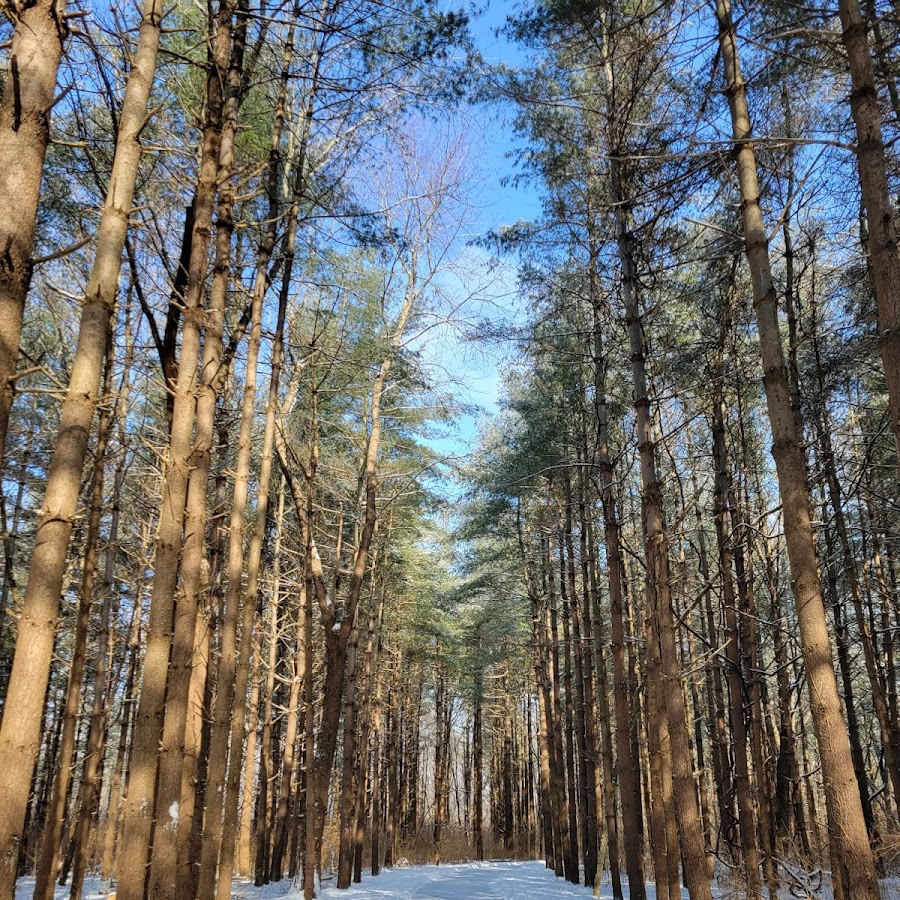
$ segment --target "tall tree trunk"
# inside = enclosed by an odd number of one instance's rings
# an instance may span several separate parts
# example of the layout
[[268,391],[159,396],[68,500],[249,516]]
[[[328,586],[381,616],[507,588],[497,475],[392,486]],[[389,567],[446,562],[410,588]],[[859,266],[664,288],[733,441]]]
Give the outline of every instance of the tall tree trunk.
[[67,801],[76,750],[76,729],[81,708],[82,689],[87,653],[88,634],[97,578],[101,520],[103,511],[103,492],[106,458],[113,418],[111,405],[113,329],[107,335],[106,359],[103,394],[106,401],[101,408],[91,490],[87,532],[83,552],[82,577],[66,696],[61,739],[56,762],[56,771],[35,882],[34,900],[52,900],[61,853],[61,841],[66,815]]
[[[543,647],[543,613],[541,603],[537,596],[531,591],[534,668],[539,713],[538,750],[539,754],[541,810],[545,857],[548,865],[558,876],[563,874],[560,829],[560,820],[556,810],[556,795],[551,783],[552,757],[552,745],[550,735],[550,716],[549,681]],[[476,795],[476,805],[480,801]]]
[[[226,592],[222,624],[222,642],[217,674],[217,689],[210,741],[206,812],[197,895],[200,900],[230,898],[234,864],[237,811],[245,736],[247,693],[256,604],[245,599],[241,618],[241,649],[237,653],[237,629],[243,589],[244,557],[244,532],[252,450],[251,441],[261,340],[262,314],[265,286],[257,279],[252,298],[250,326],[229,532]],[[243,68],[243,49],[249,12],[246,0],[241,0],[238,6],[233,52],[229,75],[239,91]],[[226,113],[229,131],[236,126],[236,110]]]
[[344,714],[343,741],[343,752],[339,806],[339,841],[338,870],[336,886],[340,888],[349,888],[352,880],[352,823],[355,794],[358,789],[357,776],[358,768],[355,764],[358,746],[362,750],[362,745],[357,739],[359,712],[359,674],[357,661],[359,638],[358,624],[354,623],[348,647],[347,680]]
[[[581,495],[582,569],[586,654],[595,658],[597,681],[595,692],[587,706],[592,710],[595,697],[599,716],[601,765],[597,767],[595,786],[598,807],[603,805],[613,896],[618,900],[623,897],[619,857],[618,824],[613,757],[613,743],[608,695],[608,684],[600,606],[600,595],[595,554],[595,542],[592,520],[587,516],[584,504],[585,485],[581,485]],[[643,826],[640,815],[639,798],[632,794],[638,804],[635,814],[638,820],[625,826],[625,831],[637,831],[637,841],[642,840]],[[623,795],[629,786],[633,792],[635,785],[622,782],[620,773],[620,791]],[[619,772],[628,766],[628,759],[622,759]],[[639,888],[631,892],[635,900],[639,895]],[[634,840],[636,835],[632,834],[626,840]]]
[[65,0],[38,0],[34,2],[12,2],[6,13],[15,24],[9,52],[9,67],[0,101],[0,468],[4,458],[10,414],[15,394],[15,376],[26,301],[32,275],[35,229],[45,156],[50,136],[50,116],[64,43],[69,34]]
[[[122,796],[122,786],[125,781],[125,762],[137,701],[134,693],[138,682],[140,666],[141,604],[139,599],[133,611],[127,651],[129,660],[121,710],[120,733],[109,792],[109,802],[106,810],[100,872],[101,884],[105,888],[109,886],[114,868],[119,830],[119,814]],[[140,590],[134,593],[137,598],[141,597],[142,585]]]
[[[857,623],[858,641],[862,648],[876,718],[878,722],[890,788],[896,803],[900,803],[900,737],[897,730],[897,723],[892,721],[872,633],[865,611],[861,580],[848,533],[843,494],[837,472],[830,428],[831,424],[826,406],[821,402],[814,417],[821,456],[821,462],[833,518],[833,523],[839,542],[844,573],[849,585],[851,599]],[[813,338],[813,344],[818,376],[819,397],[826,398],[818,338]]]
[[[313,684],[314,664],[313,652],[307,652],[306,657],[306,670],[304,674],[304,747],[306,782],[306,791],[303,798],[305,810],[304,815],[305,825],[303,855],[303,888],[305,900],[311,900],[314,894],[315,876],[317,857],[316,853],[315,802],[315,795],[313,782],[315,762],[315,713]],[[313,631],[312,586],[311,577],[307,574],[306,586],[307,600],[305,611],[305,629],[304,640],[307,647],[313,647]]]
[[549,716],[551,739],[553,750],[551,769],[551,786],[555,793],[556,812],[559,822],[561,859],[566,880],[577,885],[580,881],[577,830],[573,825],[570,795],[567,790],[567,774],[570,770],[565,749],[561,693],[561,671],[559,649],[557,596],[555,581],[553,543],[552,537],[545,542],[545,567],[548,585],[548,603],[545,609],[545,632],[548,658]]
[[897,463],[900,470],[900,252],[887,174],[887,161],[882,132],[881,115],[873,63],[870,50],[867,24],[858,0],[839,0],[838,5],[842,28],[842,38],[848,59],[852,85],[850,104],[857,135],[856,157],[863,200],[866,209],[869,238],[870,271],[875,291],[880,349],[888,392],[890,415],[897,454]]
[[72,527],[102,371],[105,350],[117,294],[122,257],[141,155],[140,135],[146,123],[148,103],[154,77],[161,30],[162,9],[158,0],[145,0],[139,35],[126,85],[108,191],[100,217],[95,258],[85,296],[77,344],[57,438],[47,478],[43,509],[36,535],[0,735],[0,771],[20,773],[17,778],[0,780],[0,900],[13,900],[18,851],[22,840],[30,780],[37,759],[43,700],[49,678],[56,625]]
[[685,880],[691,900],[711,900],[702,825],[691,756],[671,596],[667,537],[664,520],[661,484],[658,474],[645,360],[644,340],[636,271],[625,195],[618,162],[612,161],[612,200],[615,206],[618,249],[622,271],[623,295],[631,353],[635,411],[641,472],[644,543],[648,572],[648,593],[653,601],[652,615],[657,619],[663,692],[671,745],[672,771]]
[[865,823],[872,847],[877,847],[880,841],[869,789],[869,780],[860,732],[850,654],[851,646],[839,586],[839,574],[835,559],[834,539],[829,527],[824,532],[826,585],[834,617],[836,647],[842,686],[844,691],[843,699],[850,742],[851,757]]
[[387,791],[388,807],[386,811],[386,826],[384,864],[385,868],[392,868],[396,862],[398,832],[400,817],[399,811],[400,799],[399,768],[398,770],[400,734],[399,712],[400,706],[398,701],[399,679],[403,658],[402,651],[397,651],[396,659],[391,676],[391,685],[389,690],[388,705],[387,739],[385,749],[385,760],[384,767],[387,773]]
[[802,796],[802,788],[796,750],[796,734],[794,728],[792,704],[792,691],[788,666],[788,650],[785,638],[786,632],[782,623],[783,615],[780,600],[780,584],[774,582],[773,572],[772,599],[772,620],[775,624],[773,631],[773,652],[777,675],[779,702],[779,755],[777,769],[776,798],[776,830],[789,840],[796,834],[800,842],[800,850],[804,859],[814,859]]
[[[183,330],[172,404],[169,448],[155,559],[145,671],[136,720],[123,829],[120,867],[121,891],[125,900],[140,900],[143,896],[155,812],[160,820],[149,874],[151,894],[171,900],[180,885],[175,873],[179,843],[175,838],[184,827],[181,807],[185,732],[196,628],[197,604],[203,548],[206,484],[199,485],[200,473],[194,475],[194,491],[189,488],[192,464],[207,467],[211,443],[204,428],[198,435],[199,448],[194,443],[199,361],[203,328],[202,305],[217,179],[228,171],[221,165],[225,71],[230,45],[233,6],[228,2],[221,3],[214,48],[208,63],[206,115],[194,205],[194,216],[183,311]],[[221,339],[209,334],[204,357],[204,406],[215,406],[214,379]],[[173,617],[187,501],[192,493],[194,499],[185,537],[185,578],[177,616]],[[220,329],[224,314],[224,291],[213,291],[210,298],[211,330]],[[172,668],[171,686],[169,675],[170,655]],[[185,853],[189,845],[180,844]]]
[[643,867],[643,833],[639,781],[639,762],[632,753],[631,738],[632,712],[625,652],[625,622],[623,596],[620,526],[615,491],[615,474],[610,449],[609,414],[606,396],[606,365],[602,342],[602,299],[600,295],[596,247],[592,240],[589,276],[592,302],[592,349],[594,372],[594,399],[597,427],[595,454],[600,470],[604,533],[610,601],[610,634],[612,651],[617,760],[622,812],[625,860],[631,900],[646,900]]
[[671,771],[671,761],[667,717],[661,688],[659,643],[652,615],[648,609],[645,625],[647,695],[646,714],[649,777],[646,781],[649,791],[649,818],[656,896],[662,900],[678,900],[680,894],[679,861]]
[[294,757],[297,738],[298,714],[301,687],[306,667],[305,655],[313,649],[306,646],[303,640],[305,629],[306,605],[308,601],[305,590],[301,590],[297,615],[297,634],[296,651],[293,655],[290,691],[288,701],[284,743],[281,765],[282,770],[278,796],[270,877],[272,881],[281,881],[284,858],[288,844],[291,800],[294,793],[291,785],[294,768]]
[[[183,841],[191,826],[190,817],[182,821],[181,801],[185,760],[185,734],[188,718],[200,594],[205,561],[208,486],[218,397],[224,379],[223,364],[223,332],[226,314],[227,296],[221,276],[215,277],[205,317],[203,353],[195,411],[196,424],[187,467],[189,473],[183,515],[184,538],[181,562],[181,587],[176,604],[166,691],[162,734],[159,740],[155,824],[150,865],[148,895],[156,900],[175,900],[179,885],[179,852],[184,859],[190,844]],[[198,309],[206,273],[215,180],[207,181],[219,160],[223,143],[226,160],[233,137],[230,131],[223,136],[223,83],[231,45],[233,6],[230,0],[224,0],[220,5],[214,42],[208,62],[207,89],[207,120],[205,125],[195,207],[195,234],[191,240],[185,303],[185,309]],[[182,354],[182,363],[189,366],[191,361]],[[173,400],[177,403],[178,376]]]
[[262,629],[258,627],[254,629],[252,651],[252,670],[250,676],[250,696],[248,703],[247,741],[245,755],[245,765],[242,772],[240,819],[238,828],[237,871],[241,877],[248,878],[252,871],[252,850],[253,800],[257,751],[260,694],[262,643]]
[[[450,752],[443,740],[443,723],[446,715],[445,708],[447,701],[446,676],[443,664],[439,658],[436,667],[435,702],[434,759],[434,808],[433,839],[434,845],[433,860],[436,865],[440,863],[440,851],[444,822],[444,806],[443,799],[446,788],[446,755]],[[436,654],[440,656],[440,643],[436,648]]]
[[[734,782],[736,787],[744,880],[746,884],[748,900],[762,900],[762,886],[759,875],[760,865],[753,800],[751,791],[747,733],[744,708],[744,697],[736,597],[733,576],[733,553],[731,523],[728,506],[731,490],[726,443],[725,406],[723,393],[725,378],[722,356],[726,331],[730,322],[730,309],[723,314],[720,343],[716,351],[713,382],[717,387],[713,403],[712,420],[715,479],[714,497],[716,534],[725,623],[725,650],[728,663],[727,676],[734,758]],[[777,883],[768,885],[771,900],[777,900]]]
[[[99,812],[104,749],[107,737],[106,730],[108,721],[107,708],[110,685],[118,685],[121,672],[108,679],[112,650],[112,623],[116,599],[115,570],[121,515],[121,495],[128,455],[123,435],[120,458],[115,470],[110,528],[105,563],[103,604],[100,617],[91,713],[81,784],[81,803],[78,812],[76,838],[77,852],[73,862],[70,900],[81,900],[85,872],[87,868],[90,830]],[[135,592],[135,609],[132,616],[139,618],[142,579],[138,581],[139,590]],[[121,410],[127,410],[125,399],[127,380],[121,389],[118,403]],[[126,374],[132,357],[133,342],[126,349]],[[123,715],[122,729],[127,733],[127,717]],[[111,786],[111,797],[116,787]],[[126,314],[126,335],[128,329]]]
[[[273,737],[273,712],[276,671],[278,662],[279,620],[281,597],[279,555],[275,559],[275,582],[269,602],[268,614],[270,619],[269,646],[264,702],[263,724],[260,746],[260,757],[257,802],[255,884],[259,886],[269,883],[270,859],[270,835],[268,811],[270,786],[274,778],[274,762],[272,749]],[[283,483],[279,495],[279,522],[283,522],[284,490]],[[305,615],[303,622],[305,642]],[[280,533],[277,538],[280,544]]]
[[365,838],[365,824],[367,793],[371,783],[373,795],[379,790],[374,774],[370,783],[369,776],[369,752],[370,734],[373,729],[373,709],[377,710],[381,685],[379,676],[386,591],[386,579],[382,579],[379,602],[370,608],[367,627],[368,635],[364,677],[365,693],[361,715],[357,778],[357,795],[354,816],[354,882],[360,883],[362,875],[362,861]]
[[[257,495],[256,520],[247,557],[247,584],[244,593],[243,637],[236,688],[236,714],[233,723],[231,746],[239,748],[230,765],[229,774],[232,792],[242,770],[243,732],[238,739],[238,725],[242,730],[246,712],[246,683],[248,678],[251,644],[252,612],[258,604],[259,584],[273,464],[279,385],[284,362],[284,328],[294,262],[295,246],[307,169],[307,147],[318,84],[319,56],[317,43],[313,63],[313,77],[301,121],[301,136],[295,160],[294,184],[286,237],[286,249],[275,329]],[[251,319],[259,330],[262,306],[268,286],[269,264],[276,243],[282,162],[280,147],[283,130],[295,30],[291,26],[286,44],[270,152],[267,182],[268,206],[268,227],[257,258]],[[222,864],[226,869],[231,865],[234,823],[237,812],[237,794],[231,793],[227,807]],[[301,606],[298,636],[306,655],[310,649],[304,638],[306,611],[310,598],[305,591]],[[256,388],[252,396],[245,392],[245,412],[248,430],[252,422],[252,406]],[[283,832],[276,844],[283,852],[286,845],[287,821],[283,819]],[[255,343],[254,367],[259,353],[259,336],[251,334],[251,348]],[[305,656],[295,678],[305,678]],[[281,859],[277,858],[276,871],[280,874]],[[265,816],[264,804],[259,815]],[[293,749],[288,754],[293,762]]]
[[[581,563],[582,589],[580,599],[576,581],[571,480],[566,472],[565,493],[564,543],[566,562],[566,574],[571,611],[576,686],[575,705],[582,784],[582,845],[584,860],[586,885],[593,886],[597,876],[598,858],[598,814],[603,805],[601,766],[594,711],[598,706],[598,694],[595,690],[593,649],[600,650],[594,644],[592,614],[592,598],[596,600],[596,578],[592,586],[588,572],[594,561],[588,561],[586,534],[583,518],[581,525]],[[601,727],[608,724],[609,717],[605,691],[605,673],[599,673],[603,690],[599,698],[599,708]],[[613,835],[610,856],[614,887],[620,890],[617,846]],[[579,598],[584,606],[579,608]],[[615,827],[615,816],[611,819]]]
[[773,437],[773,453],[782,501],[784,525],[804,657],[806,663],[813,718],[823,770],[827,803],[836,832],[833,838],[837,852],[848,873],[855,900],[878,900],[880,893],[854,776],[847,730],[842,718],[811,525],[811,505],[801,439],[791,405],[769,258],[767,236],[760,206],[755,153],[750,139],[752,131],[729,0],[717,0],[716,9],[741,193],[744,237],[750,270],[764,372],[766,398]]
[[[741,438],[741,457],[744,464],[743,509],[736,488],[727,499],[732,534],[739,537],[731,542],[741,617],[739,621],[740,640],[743,651],[740,655],[743,671],[744,683],[748,686],[750,747],[757,789],[757,809],[760,841],[766,882],[770,887],[777,883],[775,864],[775,836],[772,785],[769,762],[775,753],[766,746],[766,730],[770,719],[763,691],[764,685],[757,630],[758,619],[753,578],[753,532],[745,524],[750,521],[746,465],[748,457],[746,431],[742,425],[740,430]],[[772,560],[772,542],[768,537],[763,542],[763,554],[767,562]],[[739,417],[742,409],[741,396],[743,388],[738,377],[738,397]],[[769,746],[774,748],[774,726],[769,735]],[[757,482],[757,497],[761,503],[762,486]]]
[[[564,712],[559,721],[564,733],[565,782],[568,811],[568,823],[572,860],[572,870],[575,875],[575,884],[580,882],[578,812],[580,807],[583,816],[584,808],[579,802],[582,793],[579,774],[576,770],[576,733],[583,736],[583,731],[577,727],[574,716],[575,694],[573,687],[571,642],[571,605],[566,591],[562,541],[558,540],[561,568],[559,585],[563,624],[563,668],[556,671],[562,671],[563,704]],[[552,597],[551,618],[552,637],[554,649],[559,643],[556,626],[558,618],[554,593]],[[508,753],[503,752],[501,758],[505,768]]]
[[[725,839],[725,850],[730,853],[735,842],[731,770],[726,733],[726,714],[720,664],[718,654],[709,652],[705,681],[708,729],[711,742],[715,790],[719,815],[718,830],[719,838],[714,844],[718,846],[721,839]],[[699,569],[703,582],[702,599],[706,624],[706,637],[710,648],[718,648],[718,630],[712,602],[712,586],[702,509],[699,502],[696,507],[696,521]],[[694,492],[699,496],[696,481],[694,477]]]
[[484,860],[485,854],[483,828],[483,723],[482,686],[479,679],[475,685],[473,720],[472,783],[473,800],[472,811],[473,840],[476,860]]

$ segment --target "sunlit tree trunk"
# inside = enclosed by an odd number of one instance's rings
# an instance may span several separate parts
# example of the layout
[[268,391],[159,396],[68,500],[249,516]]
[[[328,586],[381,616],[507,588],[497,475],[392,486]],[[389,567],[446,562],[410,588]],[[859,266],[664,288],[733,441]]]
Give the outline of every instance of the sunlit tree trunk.
[[[183,861],[191,843],[185,839],[192,826],[192,803],[182,808],[185,759],[185,733],[188,721],[199,604],[206,554],[207,501],[217,402],[224,377],[222,342],[227,300],[221,277],[216,279],[210,293],[204,323],[202,362],[195,405],[195,429],[187,463],[188,476],[183,513],[183,542],[179,591],[175,611],[162,734],[159,740],[155,824],[147,894],[157,900],[174,900],[179,888],[179,853]],[[207,109],[195,206],[195,218],[186,284],[185,309],[199,309],[207,270],[213,200],[216,188],[216,171],[223,145],[226,164],[233,136],[230,130],[223,134],[223,84],[231,43],[233,12],[232,0],[224,0],[220,5],[214,42],[208,62]],[[190,366],[190,358],[182,352],[182,364]],[[192,329],[185,317],[186,330]]]
[[[352,822],[357,786],[358,768],[355,764],[358,744],[359,694],[358,650],[359,646],[359,627],[355,622],[348,645],[347,682],[344,709],[341,784],[339,804],[339,843],[338,870],[336,887],[349,889],[352,879],[353,860],[352,855]],[[359,748],[363,749],[360,741]]]
[[[441,860],[440,849],[444,824],[444,804],[443,799],[446,789],[447,756],[450,752],[443,739],[444,729],[443,725],[446,714],[446,676],[443,665],[438,661],[436,669],[435,699],[434,761],[434,789],[435,793],[433,831],[434,853],[434,863],[439,864]],[[436,648],[436,653],[440,655],[440,644]]]
[[293,796],[292,779],[294,768],[294,757],[298,725],[298,713],[303,677],[306,670],[306,653],[311,652],[312,648],[308,648],[303,640],[305,629],[306,605],[308,601],[305,590],[299,593],[299,606],[297,612],[297,634],[296,649],[291,662],[292,667],[283,750],[281,764],[281,778],[277,802],[270,880],[281,881],[284,860],[288,845],[291,801]]
[[485,855],[483,825],[483,719],[482,686],[478,680],[475,685],[475,694],[473,706],[472,761],[472,791],[473,795],[472,810],[472,821],[473,841],[476,859],[483,860]]
[[[81,900],[85,875],[88,865],[90,832],[99,814],[104,749],[107,741],[109,687],[120,683],[121,671],[109,676],[113,639],[112,631],[115,601],[115,572],[121,517],[121,501],[128,451],[125,441],[121,410],[127,410],[127,373],[117,401],[119,408],[116,413],[123,436],[115,472],[108,541],[106,552],[102,608],[100,616],[89,730],[85,750],[85,757],[81,780],[81,803],[77,813],[76,854],[73,861],[70,894],[71,900]],[[126,310],[126,338],[125,371],[129,370],[133,357],[134,342],[129,337],[129,317]],[[140,591],[135,591],[134,601],[137,612],[132,614],[139,619],[140,603]],[[127,734],[127,716],[123,715],[123,731]],[[115,789],[114,782],[110,789],[111,797]],[[138,580],[138,587],[142,589],[142,580]]]
[[880,893],[854,775],[846,726],[842,717],[811,526],[812,512],[804,457],[789,394],[769,257],[767,236],[760,206],[756,166],[745,87],[740,68],[736,34],[728,0],[717,0],[716,8],[728,99],[731,112],[738,178],[741,190],[744,237],[751,275],[768,410],[773,437],[773,452],[782,502],[783,518],[804,659],[806,663],[813,718],[823,769],[825,790],[837,853],[848,873],[855,900],[878,900]]
[[[571,871],[574,875],[574,883],[580,883],[580,866],[578,818],[579,807],[580,779],[576,770],[576,725],[574,713],[575,695],[573,688],[571,642],[571,607],[566,591],[562,541],[557,539],[554,543],[559,547],[560,572],[559,589],[559,601],[562,605],[563,635],[561,660],[558,649],[559,645],[558,625],[559,615],[553,568],[555,563],[551,545],[548,574],[551,587],[551,624],[552,644],[555,656],[553,661],[556,673],[556,684],[562,704],[558,709],[559,724],[563,731],[563,752],[571,863]],[[501,757],[505,766],[507,754],[503,753]]]
[[14,382],[26,301],[32,275],[35,230],[45,156],[50,137],[50,116],[64,43],[69,33],[65,0],[39,0],[35,2],[12,2],[5,11],[15,26],[9,49],[9,63],[0,100],[0,469],[4,457],[10,413],[15,393]]
[[562,708],[561,691],[562,672],[560,662],[558,626],[558,612],[553,545],[552,536],[545,540],[544,562],[547,581],[548,601],[544,610],[544,624],[547,659],[547,675],[549,694],[548,721],[549,738],[553,747],[551,759],[551,787],[555,795],[555,807],[559,822],[561,861],[566,880],[576,885],[580,881],[577,830],[573,825],[571,803],[567,785],[567,773],[570,769],[565,748],[565,731]]
[[82,687],[88,648],[88,634],[96,587],[106,459],[113,419],[111,405],[113,329],[109,330],[107,341],[103,396],[106,400],[99,415],[97,444],[94,459],[87,532],[83,549],[82,576],[66,695],[60,746],[55,762],[56,769],[35,881],[34,900],[52,900],[55,880],[60,861],[62,836],[65,822],[67,801],[76,750],[76,728],[81,707]]
[[127,674],[124,688],[119,737],[110,786],[103,836],[100,872],[101,884],[108,888],[114,869],[118,836],[123,783],[125,778],[125,760],[137,703],[135,693],[140,671],[141,608],[140,600],[144,585],[140,584],[134,594],[138,599],[132,614],[132,621],[129,633]]
[[119,128],[108,190],[100,216],[95,257],[86,291],[68,388],[61,414],[58,436],[47,476],[46,488],[30,568],[0,735],[0,772],[19,772],[18,777],[0,779],[0,900],[13,900],[18,852],[22,841],[30,780],[38,754],[42,704],[50,674],[55,630],[73,522],[101,376],[108,334],[116,301],[122,257],[141,156],[140,136],[146,121],[161,32],[162,8],[157,0],[146,0],[120,113]]
[[900,255],[892,200],[887,175],[887,160],[882,131],[880,107],[866,21],[858,0],[839,0],[838,7],[841,21],[843,42],[848,58],[852,86],[850,105],[857,136],[856,157],[869,234],[870,270],[876,298],[880,350],[888,392],[890,413],[899,469],[900,465]]
[[[595,659],[597,681],[592,700],[595,698],[599,717],[599,746],[601,765],[596,767],[595,790],[598,809],[603,808],[613,893],[615,899],[621,900],[623,894],[619,859],[618,816],[615,787],[613,743],[608,695],[608,682],[604,648],[606,639],[603,634],[599,584],[593,523],[586,510],[584,476],[582,472],[579,495],[585,635],[585,654]],[[631,791],[629,809],[636,817],[635,821],[622,823],[626,842],[643,843],[643,826],[639,799],[636,795],[635,772],[622,773],[633,762],[630,744],[629,753],[619,764],[619,783],[624,812],[626,791]],[[641,862],[641,883],[630,892],[636,900],[644,888]],[[629,700],[627,693],[623,698],[627,707]],[[591,701],[587,708],[594,708]]]
[[646,718],[647,750],[649,775],[647,779],[650,837],[656,895],[663,900],[677,900],[680,892],[679,863],[671,770],[671,759],[667,718],[661,686],[658,638],[652,615],[648,612],[645,622],[646,672],[647,681],[646,704]]

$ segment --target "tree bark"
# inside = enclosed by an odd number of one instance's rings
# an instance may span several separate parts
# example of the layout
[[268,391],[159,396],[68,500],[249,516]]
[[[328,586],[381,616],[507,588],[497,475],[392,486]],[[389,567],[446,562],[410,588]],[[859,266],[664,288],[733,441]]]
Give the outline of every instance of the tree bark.
[[472,817],[473,839],[476,860],[484,860],[485,854],[483,828],[483,730],[482,687],[479,680],[475,686],[474,709],[473,713],[472,790],[473,794]]
[[589,278],[592,312],[592,350],[594,373],[594,409],[597,425],[594,454],[600,469],[604,532],[610,605],[610,634],[613,662],[614,705],[616,724],[616,750],[622,813],[625,860],[631,900],[645,900],[646,894],[643,866],[643,833],[639,781],[639,762],[632,753],[631,738],[632,714],[625,651],[625,622],[623,596],[620,524],[615,493],[615,474],[610,449],[609,414],[606,396],[606,365],[602,342],[602,320],[603,302],[599,288],[596,247],[592,240]]
[[61,842],[66,816],[67,801],[76,750],[76,729],[81,708],[82,686],[88,649],[87,644],[91,613],[94,604],[103,502],[103,487],[112,420],[111,398],[113,329],[107,335],[106,360],[103,393],[105,400],[99,416],[97,442],[92,480],[87,532],[83,550],[82,577],[67,689],[60,746],[55,762],[55,775],[35,881],[34,900],[52,900],[55,880],[61,857]]
[[736,35],[729,0],[717,0],[716,9],[728,100],[731,113],[738,178],[741,192],[744,238],[751,275],[768,410],[773,438],[773,453],[782,501],[783,519],[816,734],[822,763],[827,803],[834,828],[834,844],[842,865],[847,869],[855,900],[878,900],[880,893],[854,776],[847,730],[842,718],[811,525],[811,504],[802,447],[790,398],[777,315],[766,231],[759,202],[759,190],[745,86],[740,68]]
[[160,38],[162,11],[158,0],[146,0],[142,13],[139,36],[125,90],[110,181],[99,223],[96,254],[86,292],[67,394],[63,404],[57,441],[48,473],[42,513],[36,535],[0,735],[0,771],[20,773],[18,778],[0,781],[0,900],[13,900],[19,844],[22,839],[31,773],[37,760],[43,699],[49,678],[57,616],[69,544],[112,315],[116,301],[122,257],[141,156],[140,136],[146,121]]
[[672,771],[685,880],[691,900],[711,900],[702,826],[691,757],[671,596],[667,538],[663,513],[663,499],[656,461],[656,450],[647,380],[642,319],[637,291],[637,278],[626,201],[617,161],[612,161],[612,201],[615,206],[617,238],[622,274],[623,297],[631,352],[635,412],[641,472],[644,543],[648,572],[648,593],[653,601],[652,615],[657,619],[663,692],[671,745]]
[[[715,369],[712,380],[717,387],[713,401],[712,420],[715,479],[714,497],[716,534],[725,623],[725,650],[728,663],[727,676],[734,758],[734,782],[736,787],[744,880],[746,884],[748,900],[762,900],[762,886],[759,875],[760,865],[753,800],[751,790],[744,703],[744,688],[741,663],[736,599],[733,576],[733,554],[731,524],[728,507],[731,490],[726,443],[725,408],[723,392],[725,378],[722,358],[725,335],[730,319],[730,309],[724,312],[720,340],[715,357]],[[768,885],[771,900],[777,900],[777,883]]]
[[[158,741],[158,772],[156,776],[155,817],[148,894],[154,900],[175,900],[179,885],[179,852],[183,861],[190,845],[185,839],[191,826],[190,817],[183,821],[181,804],[185,758],[185,731],[187,727],[199,603],[206,553],[206,529],[208,488],[218,395],[222,384],[223,333],[226,311],[226,291],[211,289],[205,320],[201,371],[195,405],[195,429],[187,463],[188,479],[182,517],[184,536],[181,563],[181,588],[175,608],[161,737]],[[223,85],[231,43],[233,12],[232,0],[225,0],[220,5],[214,42],[208,62],[206,116],[195,204],[195,233],[191,238],[184,306],[186,331],[191,330],[187,310],[199,309],[208,263],[211,220],[219,159],[223,141]],[[172,396],[173,422],[180,380],[175,372],[175,392]],[[182,365],[191,365],[192,351],[182,352]]]
[[850,105],[857,133],[856,157],[863,200],[866,209],[869,237],[870,270],[876,297],[879,343],[888,393],[890,414],[897,456],[897,463],[900,470],[900,258],[894,212],[887,176],[887,166],[874,66],[870,52],[867,23],[858,0],[839,0],[838,5],[842,28],[842,39],[848,58],[852,87]]
[[[119,828],[119,814],[122,797],[122,785],[126,776],[125,767],[128,744],[137,703],[134,693],[138,682],[140,669],[141,605],[138,602],[133,613],[128,645],[128,654],[129,660],[121,710],[120,733],[109,793],[110,798],[106,811],[100,873],[101,883],[104,887],[108,887],[114,870]],[[136,596],[141,597],[140,591],[136,591]]]
[[66,3],[56,0],[10,3],[7,13],[15,23],[9,54],[9,68],[0,102],[0,463],[5,455],[9,418],[15,394],[15,376],[27,296],[32,276],[35,229],[45,156],[50,136],[50,116],[59,65],[69,31],[66,19]]

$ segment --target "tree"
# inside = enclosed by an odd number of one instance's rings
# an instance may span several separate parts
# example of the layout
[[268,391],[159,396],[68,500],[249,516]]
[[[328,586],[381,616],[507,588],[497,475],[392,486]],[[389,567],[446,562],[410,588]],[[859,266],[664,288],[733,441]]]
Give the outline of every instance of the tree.
[[[79,336],[53,457],[48,474],[42,514],[33,552],[0,735],[0,764],[5,771],[33,772],[38,756],[41,709],[50,673],[55,627],[71,532],[113,311],[116,301],[121,262],[141,154],[140,134],[145,126],[162,25],[162,13],[155,0],[148,0],[143,9],[139,35],[122,105],[116,149],[108,191],[99,224],[94,262],[85,294]],[[14,896],[17,857],[28,800],[29,776],[6,781],[1,793],[3,813],[0,817],[0,896],[7,900]]]

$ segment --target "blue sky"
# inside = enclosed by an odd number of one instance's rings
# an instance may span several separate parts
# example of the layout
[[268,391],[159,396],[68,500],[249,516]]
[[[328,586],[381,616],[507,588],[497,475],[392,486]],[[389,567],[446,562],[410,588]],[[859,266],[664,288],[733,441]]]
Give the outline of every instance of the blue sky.
[[[527,185],[512,186],[513,178],[517,171],[513,154],[517,145],[511,122],[513,109],[507,104],[469,106],[463,113],[465,125],[471,132],[472,167],[476,174],[474,219],[471,231],[472,237],[486,234],[502,225],[536,217],[541,209],[537,193]],[[513,349],[510,345],[493,345],[463,340],[457,332],[447,329],[436,335],[423,350],[438,372],[452,381],[461,401],[481,408],[482,412],[461,416],[445,436],[428,441],[433,448],[447,457],[464,457],[469,451],[488,417],[497,412],[502,370],[508,365]],[[475,293],[478,299],[469,302],[463,316],[467,322],[483,319],[522,318],[524,313],[516,291],[515,260],[508,259],[492,267],[488,252],[472,246],[460,249],[461,269],[470,272],[470,279],[463,277],[448,289],[462,297]],[[516,64],[524,60],[520,48],[495,33],[513,9],[513,4],[494,1],[472,23],[472,31],[479,49],[488,63]]]

